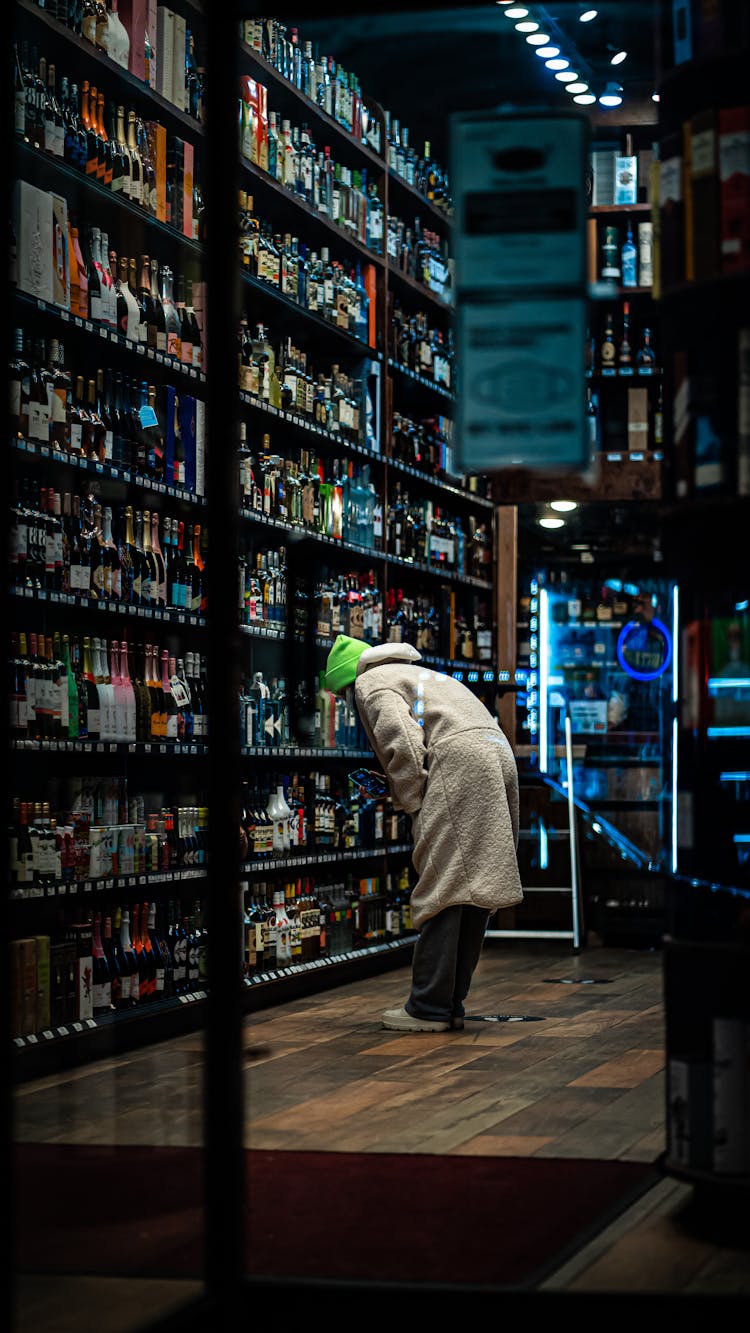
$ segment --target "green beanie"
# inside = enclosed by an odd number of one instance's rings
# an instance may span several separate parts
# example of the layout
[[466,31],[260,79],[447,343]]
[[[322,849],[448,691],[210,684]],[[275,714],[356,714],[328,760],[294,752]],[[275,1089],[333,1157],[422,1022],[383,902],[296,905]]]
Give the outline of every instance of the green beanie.
[[368,644],[362,640],[351,638],[339,633],[327,658],[326,686],[329,691],[336,692],[352,684],[356,676],[357,665],[362,654],[367,648]]

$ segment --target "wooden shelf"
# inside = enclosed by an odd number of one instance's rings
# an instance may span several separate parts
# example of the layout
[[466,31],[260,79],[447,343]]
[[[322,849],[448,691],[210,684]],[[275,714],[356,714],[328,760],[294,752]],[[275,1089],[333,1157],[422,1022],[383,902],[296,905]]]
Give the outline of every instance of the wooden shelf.
[[590,216],[598,216],[608,214],[622,215],[636,212],[643,213],[652,211],[652,203],[636,203],[634,204],[611,204],[590,206],[588,211]]

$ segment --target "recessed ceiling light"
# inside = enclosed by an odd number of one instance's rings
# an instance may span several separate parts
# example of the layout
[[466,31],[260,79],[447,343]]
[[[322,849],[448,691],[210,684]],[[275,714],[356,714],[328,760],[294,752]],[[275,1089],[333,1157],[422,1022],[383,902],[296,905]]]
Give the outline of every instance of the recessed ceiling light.
[[558,57],[545,61],[546,67],[555,70],[564,70],[568,68],[570,63],[566,58]]
[[622,63],[627,57],[627,51],[622,50],[615,53],[612,57],[610,63],[613,65],[618,65]]
[[562,518],[547,517],[538,519],[538,524],[543,527],[549,529],[557,529],[564,526],[564,521]]
[[621,86],[615,83],[608,83],[605,90],[599,97],[599,102],[602,106],[609,107],[613,107],[621,105],[622,101],[622,90]]
[[575,72],[570,70],[565,70],[554,74],[557,81],[568,84],[577,80],[579,75]]
[[589,105],[595,103],[597,99],[594,94],[589,93],[575,95],[573,99],[574,102],[580,105]]
[[597,16],[598,12],[596,9],[588,9],[579,15],[579,21],[583,23],[590,22]]
[[657,104],[660,100],[660,94],[657,92],[653,92],[651,96],[651,100]]
[[560,48],[552,45],[544,47],[539,47],[535,52],[536,55],[545,59],[559,55]]
[[577,508],[577,502],[562,500],[550,502],[550,508],[558,512],[571,512]]
[[536,46],[546,45],[549,41],[549,36],[546,34],[536,32],[528,35],[526,38],[527,43]]
[[539,24],[531,20],[523,20],[515,24],[516,31],[527,33],[532,33],[537,31],[539,27]]
[[576,81],[568,83],[566,91],[567,91],[571,94],[587,92],[588,90],[588,84],[580,81]]
[[506,17],[516,19],[520,19],[528,17],[529,11],[525,8],[517,6],[510,7],[504,11]]

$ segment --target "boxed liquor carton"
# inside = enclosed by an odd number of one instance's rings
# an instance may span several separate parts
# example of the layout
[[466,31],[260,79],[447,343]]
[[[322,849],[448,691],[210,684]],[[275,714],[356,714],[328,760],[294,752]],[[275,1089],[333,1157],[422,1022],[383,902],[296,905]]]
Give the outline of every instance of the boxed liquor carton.
[[50,937],[46,935],[35,936],[36,958],[36,987],[35,998],[36,1004],[35,1031],[40,1032],[49,1027],[51,1015],[50,994]]
[[196,400],[192,395],[182,394],[178,401],[178,418],[183,454],[184,480],[183,484],[191,491],[196,491],[196,465],[197,461],[196,438],[197,423],[196,418]]
[[183,142],[183,173],[182,188],[183,192],[182,205],[182,232],[187,237],[192,238],[194,234],[193,225],[194,152],[194,146],[188,141]]
[[55,1027],[63,1025],[76,1015],[68,1006],[69,974],[75,967],[75,952],[73,946],[63,943],[50,945],[50,1026]]
[[615,157],[615,197],[614,201],[616,205],[624,205],[635,204],[637,200],[637,158],[634,154],[621,155]]
[[156,218],[163,222],[167,222],[167,132],[165,126],[153,122],[153,158],[156,181]]
[[69,236],[67,199],[59,195],[52,193],[52,275],[53,293],[52,298],[55,304],[64,309],[69,310],[70,306]]
[[183,15],[175,13],[172,55],[172,100],[178,109],[185,111],[187,106],[185,73],[186,67],[186,21]]
[[157,48],[158,32],[158,0],[147,0],[147,15],[146,28],[152,55],[150,61],[146,62],[145,76],[149,86],[155,91],[157,87],[157,75],[158,53]]
[[182,230],[184,163],[184,143],[177,135],[169,135],[167,141],[167,159],[166,164],[167,186],[167,221],[180,232]]
[[720,247],[722,272],[738,272],[750,269],[750,105],[719,110],[719,159],[721,218]]
[[694,477],[693,438],[691,411],[691,383],[689,369],[688,355],[686,351],[679,351],[674,354],[674,377],[673,420],[675,493],[678,498],[684,498],[692,494]]
[[750,495],[750,326],[738,329],[738,392],[737,415],[737,494],[744,496]]
[[93,929],[91,924],[73,923],[67,926],[66,939],[75,947],[75,983],[76,1005],[75,1017],[79,1022],[93,1017],[93,991],[92,987],[93,967]]
[[648,389],[644,387],[629,387],[627,391],[628,414],[627,421],[627,441],[629,450],[643,451],[649,447],[648,431],[649,427],[649,400]]
[[203,497],[205,493],[205,401],[196,398],[195,403],[196,435],[195,456],[195,493]]
[[124,25],[129,35],[130,41],[128,67],[131,73],[141,80],[146,80],[145,49],[145,41],[148,17],[148,0],[119,0],[118,12],[121,21]]
[[17,279],[18,289],[50,303],[53,299],[52,232],[53,228],[52,195],[24,181],[16,181],[14,188],[14,224],[17,248]]
[[592,161],[593,183],[592,202],[593,206],[604,205],[610,205],[614,202],[615,194],[615,164],[618,153],[618,146],[616,142],[599,144],[594,147],[592,153]]
[[258,86],[259,94],[259,106],[257,130],[258,144],[258,164],[262,170],[268,171],[268,92],[266,87],[259,82]]
[[36,1031],[36,943],[33,936],[10,941],[10,950],[11,1036],[16,1037],[24,1036]]
[[157,11],[157,56],[156,91],[167,100],[173,101],[174,31],[175,27],[175,13],[165,5],[159,5]]
[[719,271],[719,229],[720,221],[718,155],[718,117],[713,107],[694,115],[691,122],[691,147],[690,183],[692,192],[693,222],[691,266],[694,278],[699,281],[711,278]]
[[684,253],[684,206],[682,172],[682,134],[674,133],[663,138],[660,143],[659,195],[661,288],[667,290],[683,280],[685,268]]
[[694,223],[692,177],[692,142],[691,121],[683,121],[682,130],[683,172],[683,189],[684,193],[683,212],[684,237],[683,241],[685,262],[684,276],[687,281],[692,281],[694,277],[694,264],[693,260],[694,244]]
[[649,222],[639,222],[637,230],[638,242],[638,281],[641,286],[653,286],[654,278],[653,247],[653,224]]

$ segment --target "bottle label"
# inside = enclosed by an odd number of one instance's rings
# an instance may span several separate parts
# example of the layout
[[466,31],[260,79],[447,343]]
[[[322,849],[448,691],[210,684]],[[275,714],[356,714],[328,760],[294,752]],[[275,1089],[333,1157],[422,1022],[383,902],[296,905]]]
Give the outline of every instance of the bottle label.
[[165,969],[162,967],[157,967],[156,971],[155,990],[158,993],[163,992],[165,988]]
[[95,1012],[98,1010],[108,1010],[111,1006],[111,982],[108,980],[101,983],[95,983],[93,986],[93,1008]]
[[167,344],[166,349],[168,353],[178,359],[181,359],[181,340],[178,334],[170,332],[167,337]]
[[139,1001],[141,994],[140,981],[138,973],[133,973],[130,978],[130,998],[134,1001]]
[[101,721],[101,712],[99,708],[88,707],[88,731],[90,736],[98,735],[100,731]]
[[92,293],[90,296],[90,319],[101,321],[103,314],[103,305],[101,296],[96,296]]

